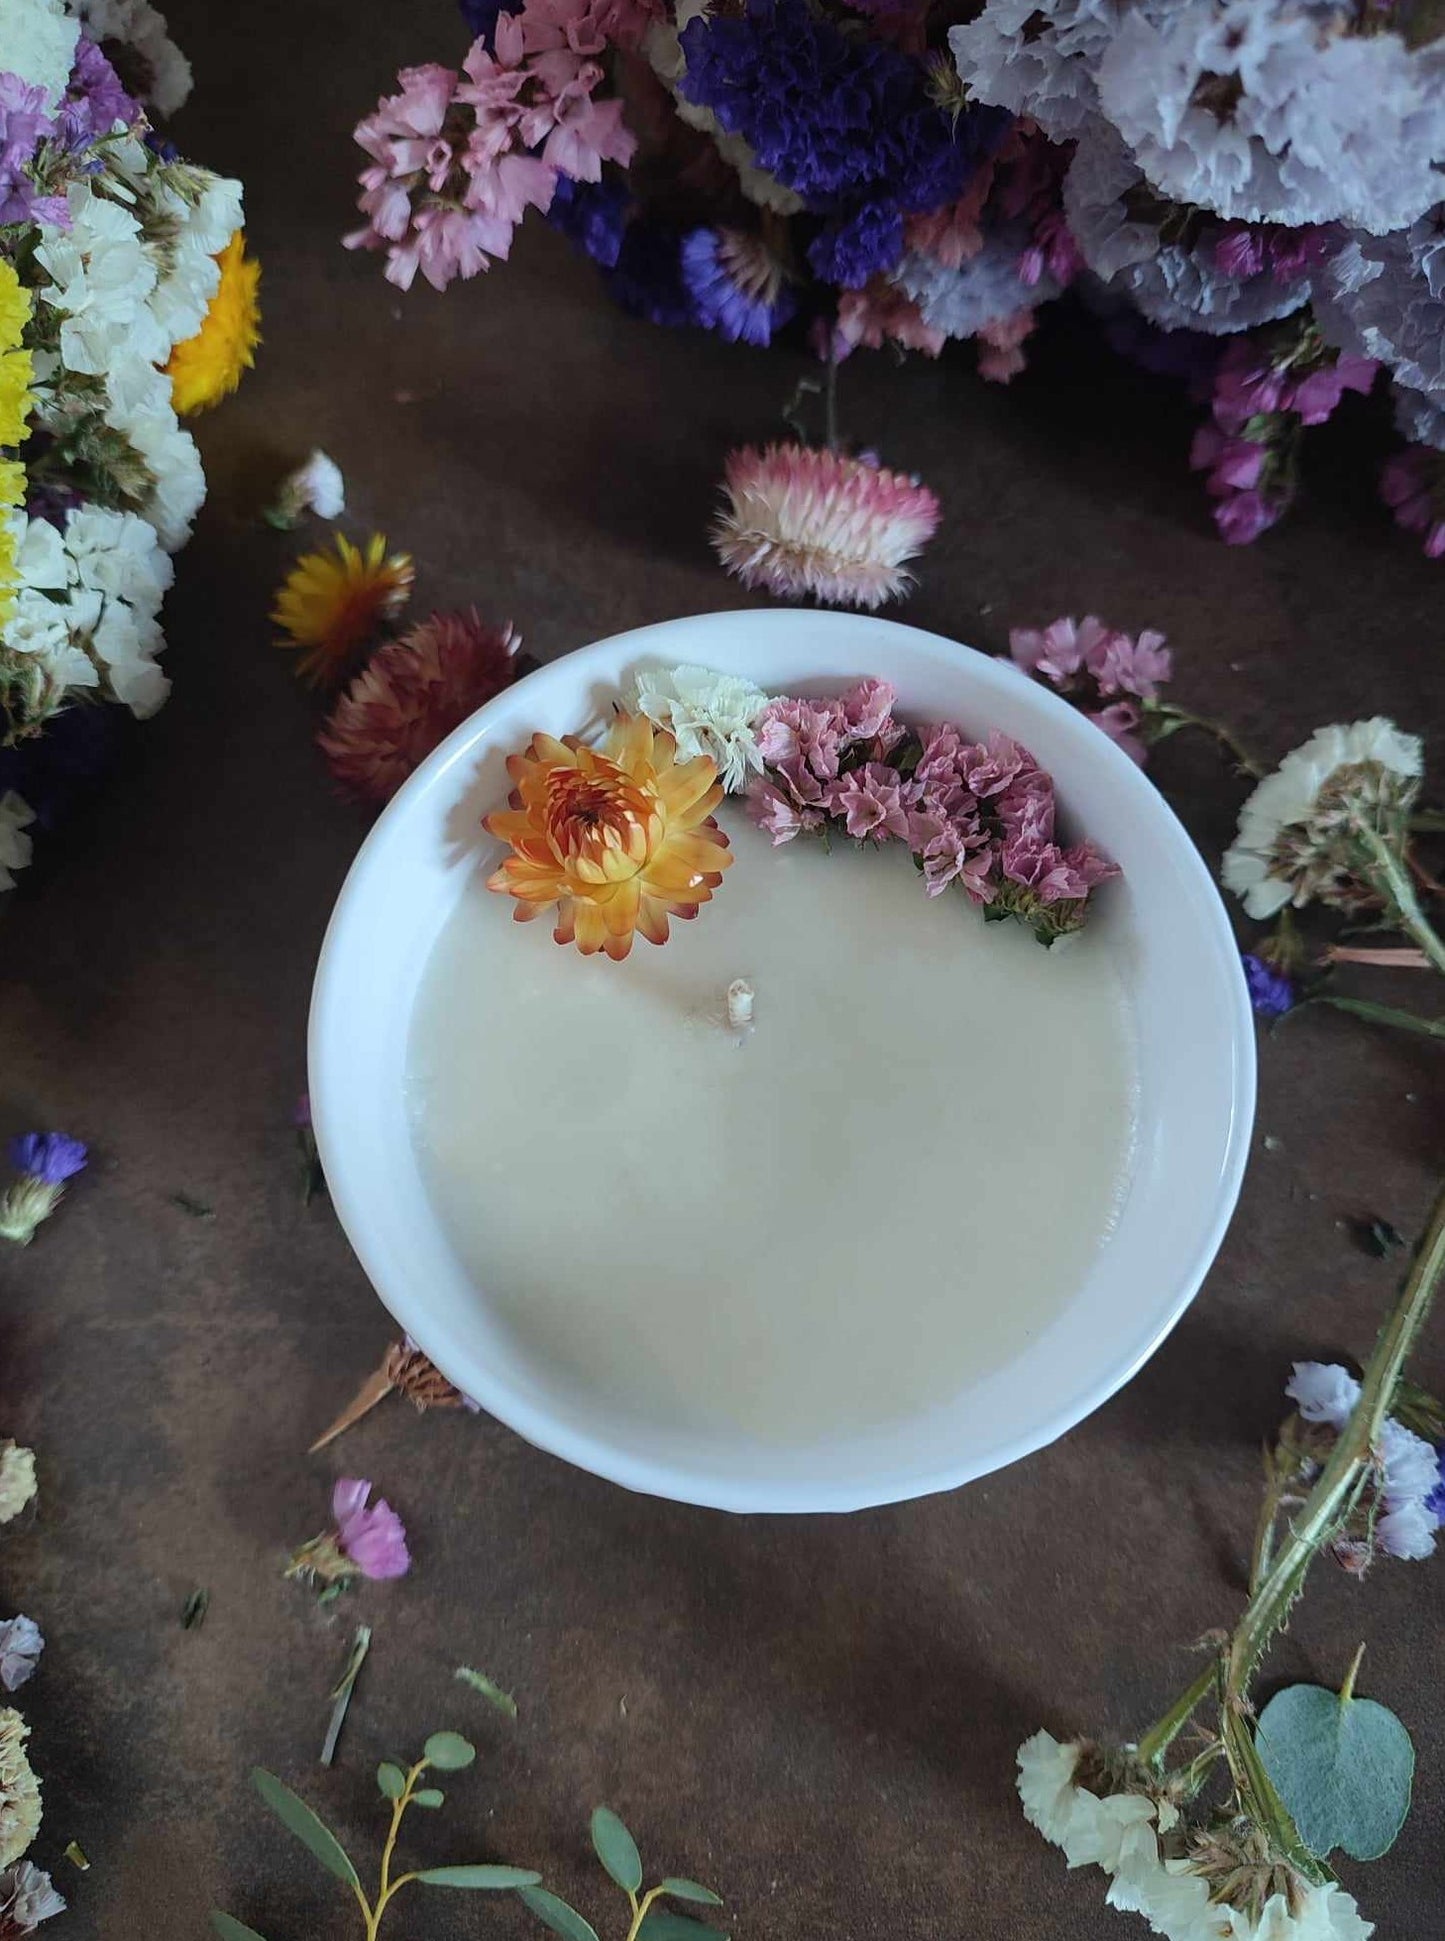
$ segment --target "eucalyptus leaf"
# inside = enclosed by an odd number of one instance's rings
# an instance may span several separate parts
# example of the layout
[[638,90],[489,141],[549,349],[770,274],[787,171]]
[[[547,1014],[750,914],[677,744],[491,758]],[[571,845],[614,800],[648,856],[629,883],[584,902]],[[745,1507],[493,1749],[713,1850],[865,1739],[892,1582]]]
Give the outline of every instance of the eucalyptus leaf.
[[410,1804],[431,1809],[439,1808],[444,1803],[445,1795],[442,1790],[435,1788],[424,1788],[413,1791]]
[[472,1864],[439,1867],[418,1872],[415,1878],[424,1883],[458,1889],[498,1890],[519,1889],[537,1885],[542,1878],[536,1871],[502,1865]]
[[1409,1812],[1415,1757],[1408,1731],[1392,1711],[1372,1700],[1344,1696],[1320,1687],[1296,1684],[1277,1693],[1259,1716],[1256,1739],[1261,1759],[1310,1850],[1322,1857],[1337,1847],[1356,1860],[1370,1860],[1385,1854],[1396,1838]]
[[252,1768],[251,1779],[261,1797],[275,1815],[330,1873],[350,1886],[359,1887],[359,1878],[350,1859],[335,1837],[308,1805],[266,1769]]
[[475,1747],[461,1735],[451,1731],[441,1731],[431,1735],[425,1742],[424,1756],[430,1764],[444,1771],[462,1770],[472,1764],[476,1756]]
[[667,1877],[661,1883],[662,1891],[673,1897],[692,1902],[713,1906],[723,1906],[722,1898],[708,1888],[690,1879],[679,1877]]
[[454,1674],[456,1679],[468,1685],[508,1718],[516,1720],[518,1713],[517,1701],[485,1674],[468,1666],[458,1666]]
[[591,1839],[598,1857],[611,1879],[626,1892],[635,1893],[640,1890],[643,1878],[641,1858],[633,1837],[621,1819],[606,1806],[594,1808],[591,1820]]
[[638,1932],[637,1941],[729,1941],[729,1935],[724,1931],[712,1928],[690,1917],[654,1904],[648,1911]]
[[596,1932],[588,1921],[560,1897],[539,1885],[519,1889],[519,1898],[548,1928],[568,1941],[599,1941]]
[[210,1916],[211,1924],[216,1934],[222,1937],[222,1941],[266,1941],[258,1932],[221,1910],[212,1910]]
[[379,1789],[385,1798],[395,1801],[400,1797],[405,1789],[405,1774],[401,1768],[392,1762],[382,1762],[378,1767],[376,1776]]

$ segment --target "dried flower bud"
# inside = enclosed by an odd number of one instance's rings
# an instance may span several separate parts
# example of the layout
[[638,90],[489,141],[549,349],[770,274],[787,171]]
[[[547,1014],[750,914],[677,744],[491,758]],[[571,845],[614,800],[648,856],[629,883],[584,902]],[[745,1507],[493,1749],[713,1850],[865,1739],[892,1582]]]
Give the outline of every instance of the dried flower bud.
[[737,1031],[750,1026],[753,1020],[755,992],[752,985],[746,979],[735,979],[728,986],[726,996],[727,1015],[729,1026]]
[[10,1522],[26,1508],[38,1493],[34,1452],[7,1439],[0,1442],[0,1525]]
[[29,1728],[19,1713],[12,1708],[0,1708],[0,1866],[9,1866],[27,1851],[39,1828],[41,1817],[40,1787],[24,1750]]
[[389,1383],[408,1398],[420,1413],[431,1407],[454,1408],[468,1406],[468,1400],[409,1339],[391,1346],[385,1362],[385,1375]]

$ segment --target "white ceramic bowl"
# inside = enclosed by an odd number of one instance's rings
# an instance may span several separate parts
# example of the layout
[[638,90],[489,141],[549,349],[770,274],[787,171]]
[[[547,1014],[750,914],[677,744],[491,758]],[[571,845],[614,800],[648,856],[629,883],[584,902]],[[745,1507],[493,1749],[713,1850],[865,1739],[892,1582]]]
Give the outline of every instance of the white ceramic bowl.
[[[521,681],[465,722],[400,790],[364,843],[340,895],[320,957],[310,1025],[310,1086],[315,1129],[334,1205],[358,1257],[387,1308],[453,1382],[530,1441],[586,1469],[639,1491],[739,1511],[845,1511],[954,1487],[1021,1457],[1064,1433],[1133,1375],[1180,1317],[1214,1258],[1239,1192],[1254,1104],[1254,1031],[1237,952],[1219,896],[1190,839],[1148,779],[1078,712],[1007,663],[897,623],[861,616],[770,610],[700,616],[620,635],[573,653]],[[771,690],[828,692],[868,674],[893,681],[908,719],[954,718],[978,732],[997,727],[1023,741],[1054,776],[1064,816],[1123,866],[1094,920],[1112,925],[1137,1024],[1140,1088],[1138,1149],[1119,1222],[1063,1312],[1009,1365],[920,1418],[801,1448],[775,1448],[631,1419],[602,1398],[580,1397],[523,1350],[466,1272],[429,1204],[410,1139],[404,1093],[406,1049],[416,993],[430,953],[468,878],[494,846],[478,822],[507,792],[503,757],[540,729],[559,735],[598,724],[633,668],[691,662],[744,675]]]

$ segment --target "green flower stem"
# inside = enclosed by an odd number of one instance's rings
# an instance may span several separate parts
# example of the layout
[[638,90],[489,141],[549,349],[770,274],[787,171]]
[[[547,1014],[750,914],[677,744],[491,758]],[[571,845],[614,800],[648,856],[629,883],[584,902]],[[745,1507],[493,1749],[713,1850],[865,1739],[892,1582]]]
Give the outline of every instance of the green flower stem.
[[1167,702],[1145,702],[1144,715],[1146,729],[1151,722],[1160,724],[1151,736],[1154,741],[1162,740],[1183,729],[1193,729],[1208,735],[1228,753],[1241,771],[1256,781],[1263,779],[1266,769],[1250,753],[1228,727]]
[[1410,1031],[1439,1040],[1445,1040],[1445,1019],[1427,1019],[1397,1008],[1366,1000],[1321,994],[1306,1001],[1311,1004],[1323,1004],[1361,1017],[1369,1021]]
[[1408,1355],[1428,1313],[1445,1263],[1445,1191],[1442,1187],[1425,1234],[1395,1308],[1378,1336],[1363,1378],[1360,1399],[1262,1581],[1256,1587],[1231,1640],[1225,1660],[1224,1698],[1227,1729],[1231,1712],[1245,1703],[1250,1681],[1272,1637],[1281,1628],[1314,1559],[1339,1524],[1365,1480],[1372,1454]]
[[1158,1766],[1162,1764],[1164,1754],[1198,1708],[1217,1686],[1217,1660],[1212,1658],[1199,1676],[1143,1736],[1136,1747],[1138,1756],[1142,1763]]
[[1371,827],[1360,830],[1362,840],[1371,858],[1370,876],[1373,885],[1384,897],[1399,925],[1423,950],[1435,969],[1445,975],[1445,943],[1424,915],[1408,870],[1380,832]]

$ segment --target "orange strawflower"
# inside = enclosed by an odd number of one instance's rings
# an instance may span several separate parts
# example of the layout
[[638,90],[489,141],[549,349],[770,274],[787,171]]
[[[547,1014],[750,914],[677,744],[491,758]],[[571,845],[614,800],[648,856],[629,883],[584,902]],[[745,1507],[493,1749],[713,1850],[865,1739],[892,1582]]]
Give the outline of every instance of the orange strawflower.
[[711,896],[734,857],[710,812],[724,795],[713,761],[704,755],[679,764],[673,736],[619,710],[600,753],[570,736],[560,740],[538,733],[527,750],[508,758],[508,772],[515,785],[510,808],[483,817],[484,827],[511,845],[512,853],[488,880],[488,888],[517,898],[514,919],[527,922],[547,907],[558,905],[554,939],[590,955],[601,950],[617,962],[629,955],[635,930],[657,945],[668,941],[669,915],[690,920]]

